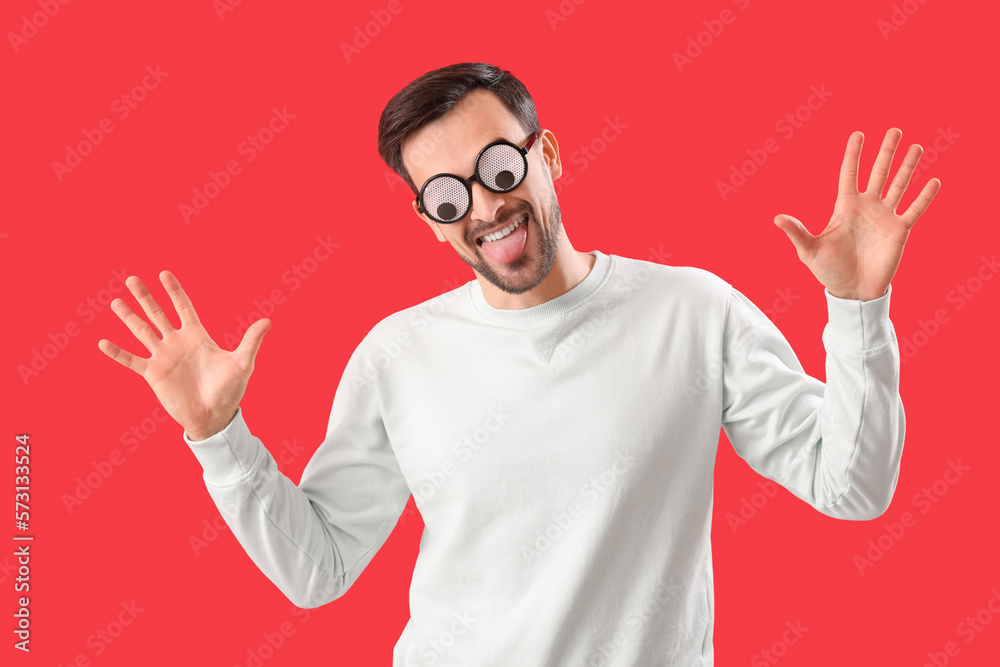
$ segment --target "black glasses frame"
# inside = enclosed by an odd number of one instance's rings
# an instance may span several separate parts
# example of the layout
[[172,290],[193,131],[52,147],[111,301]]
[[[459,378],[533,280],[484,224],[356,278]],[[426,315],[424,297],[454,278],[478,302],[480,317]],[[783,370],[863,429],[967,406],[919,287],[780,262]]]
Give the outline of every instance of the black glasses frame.
[[[452,224],[460,221],[466,217],[471,209],[472,197],[471,183],[475,181],[491,192],[500,193],[511,192],[521,185],[527,177],[528,167],[527,154],[536,140],[538,133],[537,131],[531,134],[524,146],[520,147],[509,141],[501,139],[493,142],[484,147],[477,155],[474,172],[470,177],[464,178],[448,173],[439,173],[430,177],[421,188],[415,201],[419,212],[426,215],[440,224]],[[496,189],[492,188],[480,179],[479,163],[482,156],[489,148],[501,144],[508,145],[516,149],[520,154],[524,162],[524,169],[522,179],[509,189]],[[428,185],[440,177],[450,177],[462,183],[467,191],[469,206],[462,216],[450,221],[441,220],[427,210],[423,204],[423,194]]]

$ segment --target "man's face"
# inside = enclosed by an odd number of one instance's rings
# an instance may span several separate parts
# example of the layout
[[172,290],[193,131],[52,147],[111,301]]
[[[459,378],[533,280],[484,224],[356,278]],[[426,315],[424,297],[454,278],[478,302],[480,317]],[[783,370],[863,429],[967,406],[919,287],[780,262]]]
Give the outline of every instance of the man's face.
[[[441,224],[418,212],[418,216],[432,228],[439,241],[448,241],[462,260],[487,281],[506,293],[521,294],[539,285],[548,275],[555,261],[558,248],[563,238],[560,211],[552,182],[562,174],[557,145],[550,131],[542,130],[527,154],[528,167],[525,179],[516,189],[505,193],[493,193],[477,182],[471,182],[472,198],[470,209],[464,218],[454,223]],[[448,173],[464,178],[472,176],[478,154],[488,144],[502,137],[520,147],[526,143],[528,136],[498,98],[484,89],[475,89],[445,115],[423,127],[402,145],[403,160],[418,190],[428,178],[439,173]],[[523,249],[506,262],[496,260],[483,250],[481,237],[506,227],[527,212],[528,218],[508,235],[516,241],[525,229]]]

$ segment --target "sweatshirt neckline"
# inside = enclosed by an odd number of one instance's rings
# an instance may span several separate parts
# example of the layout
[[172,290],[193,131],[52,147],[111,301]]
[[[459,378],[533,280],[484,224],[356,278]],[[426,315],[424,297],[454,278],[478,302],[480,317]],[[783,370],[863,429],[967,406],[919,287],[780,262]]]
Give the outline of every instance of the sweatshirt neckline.
[[499,309],[492,306],[487,302],[477,278],[470,281],[469,293],[475,309],[486,319],[496,324],[511,327],[522,327],[534,324],[553,316],[567,311],[580,305],[597,291],[609,274],[611,260],[610,256],[598,250],[592,250],[589,254],[595,256],[595,263],[582,281],[561,295],[535,306],[519,309]]

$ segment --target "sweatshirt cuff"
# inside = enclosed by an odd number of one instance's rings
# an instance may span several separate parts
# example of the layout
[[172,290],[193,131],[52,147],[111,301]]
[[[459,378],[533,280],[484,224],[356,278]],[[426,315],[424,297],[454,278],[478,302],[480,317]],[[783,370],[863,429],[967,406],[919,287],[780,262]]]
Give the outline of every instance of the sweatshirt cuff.
[[893,339],[893,329],[889,314],[890,299],[892,287],[890,283],[884,296],[867,301],[839,298],[831,294],[828,289],[824,288],[828,309],[828,322],[823,335],[842,347],[858,351],[863,351],[878,347]]
[[206,483],[221,485],[237,482],[253,465],[259,452],[260,443],[250,432],[242,416],[242,407],[240,406],[231,422],[221,431],[204,440],[192,441],[187,435],[186,431],[181,435],[204,469],[203,478]]

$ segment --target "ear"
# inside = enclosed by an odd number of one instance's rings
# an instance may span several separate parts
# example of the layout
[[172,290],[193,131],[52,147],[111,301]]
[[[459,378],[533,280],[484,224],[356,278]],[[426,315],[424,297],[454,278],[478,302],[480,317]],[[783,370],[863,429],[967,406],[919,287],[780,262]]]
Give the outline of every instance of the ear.
[[547,129],[543,129],[540,136],[542,156],[548,170],[553,181],[557,180],[562,175],[562,169],[558,143],[553,133]]
[[418,218],[427,223],[429,227],[433,230],[439,242],[445,242],[446,239],[440,228],[440,224],[432,220],[428,217],[420,213],[418,209],[416,200],[414,199],[411,203],[413,209]]

